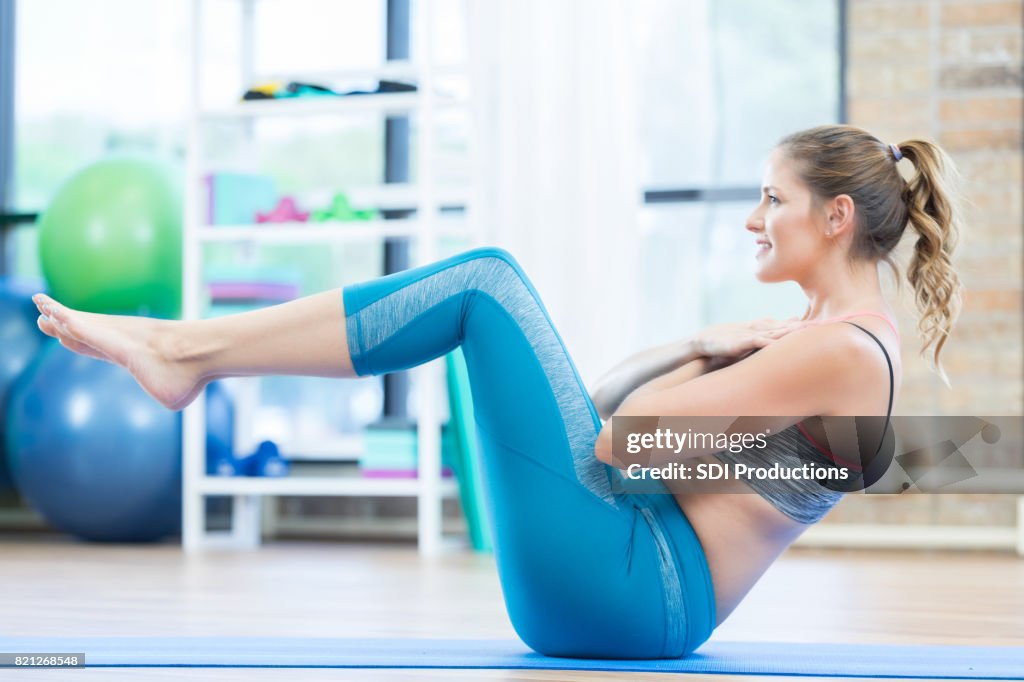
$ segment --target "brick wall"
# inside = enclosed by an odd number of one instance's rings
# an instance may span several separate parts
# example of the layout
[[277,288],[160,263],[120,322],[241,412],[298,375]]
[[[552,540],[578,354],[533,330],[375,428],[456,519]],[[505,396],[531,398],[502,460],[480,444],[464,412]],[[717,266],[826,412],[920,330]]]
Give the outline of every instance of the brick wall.
[[[965,227],[955,261],[966,289],[962,318],[944,351],[944,363],[953,388],[946,388],[918,355],[912,333],[916,324],[912,300],[904,294],[902,315],[904,383],[895,411],[900,414],[1022,414],[1022,236],[1024,221],[1022,206],[1022,47],[1024,11],[1023,0],[849,0],[847,70],[849,123],[863,127],[890,143],[918,136],[936,141],[950,153],[962,173]],[[854,496],[842,502],[828,522],[991,523],[995,525],[1015,523],[1014,500],[1009,496],[930,495],[926,496]],[[901,244],[900,254],[909,254],[910,239]]]

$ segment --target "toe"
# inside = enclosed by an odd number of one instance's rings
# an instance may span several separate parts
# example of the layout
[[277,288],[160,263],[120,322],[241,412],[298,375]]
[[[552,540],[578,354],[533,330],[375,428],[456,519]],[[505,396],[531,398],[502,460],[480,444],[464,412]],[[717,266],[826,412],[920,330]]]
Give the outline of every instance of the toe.
[[39,293],[32,297],[33,300],[37,306],[41,309],[45,308],[56,303],[52,298],[45,294]]
[[37,327],[45,334],[54,338],[58,338],[59,334],[53,320],[44,315],[40,315],[37,319]]
[[67,336],[71,336],[81,341],[89,341],[86,339],[82,339],[79,320],[76,311],[71,310],[49,299],[43,306],[44,315],[49,317],[57,331],[63,335]]

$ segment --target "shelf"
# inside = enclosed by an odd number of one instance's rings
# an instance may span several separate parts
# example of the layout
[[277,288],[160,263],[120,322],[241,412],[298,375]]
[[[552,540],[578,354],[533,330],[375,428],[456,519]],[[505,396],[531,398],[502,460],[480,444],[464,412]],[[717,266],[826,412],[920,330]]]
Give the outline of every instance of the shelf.
[[[365,439],[364,435],[342,434],[334,436],[328,436],[318,440],[311,438],[297,438],[285,440],[275,440],[283,457],[293,464],[297,463],[301,466],[310,465],[324,465],[331,466],[358,462],[359,458],[365,453]],[[260,439],[252,439],[252,450]],[[244,378],[258,380],[260,377],[246,377]],[[243,377],[232,377],[237,380]],[[337,472],[326,472],[333,475]]]
[[365,438],[361,435],[344,435],[320,440],[307,439],[291,441],[287,441],[280,444],[282,452],[286,453],[286,458],[294,462],[314,462],[326,460],[333,461],[356,461],[365,449]]
[[[207,495],[251,495],[308,496],[419,496],[422,486],[419,479],[373,479],[339,475],[335,476],[311,476],[274,478],[242,477],[219,477],[205,476],[199,480],[198,491]],[[440,493],[443,498],[457,497],[458,489],[456,481],[450,478],[440,480]]]
[[[292,536],[312,537],[330,539],[349,538],[373,539],[382,537],[395,538],[416,538],[419,523],[415,517],[359,517],[355,518],[342,516],[312,517],[300,517],[277,515],[268,524],[267,535],[277,538]],[[442,532],[459,535],[458,544],[464,547],[466,542],[463,538],[468,534],[466,522],[462,518],[442,517]]]
[[[254,81],[300,81],[320,83],[337,83],[347,81],[372,81],[389,80],[407,82],[418,82],[422,74],[422,67],[410,60],[390,60],[375,66],[352,69],[292,72],[268,72],[258,74]],[[455,76],[465,76],[470,68],[465,64],[441,64],[431,66],[432,77],[439,78]]]
[[[415,183],[394,183],[390,184],[354,186],[346,189],[345,193],[353,207],[362,209],[371,208],[382,210],[415,210],[420,201],[420,189]],[[464,207],[469,204],[470,190],[464,186],[447,185],[432,188],[433,203],[443,207],[455,206]]]
[[[414,238],[422,236],[422,221],[413,218],[407,219],[320,223],[294,222],[262,224],[224,225],[202,227],[196,231],[201,242],[253,242],[277,244],[322,243],[342,243],[384,238]],[[472,238],[473,234],[464,218],[440,218],[435,220],[437,236]]]
[[[244,101],[221,107],[199,110],[199,117],[204,120],[227,120],[274,116],[308,116],[330,114],[362,114],[407,115],[422,107],[423,99],[421,92],[410,92],[339,96],[323,96]],[[447,97],[438,93],[431,104],[436,108],[464,107],[469,101],[461,97]]]

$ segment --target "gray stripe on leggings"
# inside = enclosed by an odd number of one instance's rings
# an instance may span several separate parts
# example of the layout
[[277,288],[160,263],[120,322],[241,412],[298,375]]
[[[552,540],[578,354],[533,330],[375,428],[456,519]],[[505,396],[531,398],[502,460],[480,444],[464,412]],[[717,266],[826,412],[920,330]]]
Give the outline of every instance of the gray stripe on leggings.
[[668,540],[660,523],[648,507],[637,507],[650,526],[658,552],[660,569],[665,596],[666,620],[666,646],[665,654],[671,656],[680,654],[673,653],[682,651],[685,643],[687,613],[683,601],[681,579]]
[[502,258],[491,256],[482,256],[446,268],[409,284],[350,315],[346,327],[351,339],[356,337],[360,354],[368,352],[385,341],[423,312],[462,291],[474,289],[491,296],[510,314],[522,330],[540,363],[553,391],[566,429],[576,475],[581,484],[602,500],[614,506],[618,505],[612,492],[605,465],[593,455],[598,432],[565,350],[547,317],[514,266]]

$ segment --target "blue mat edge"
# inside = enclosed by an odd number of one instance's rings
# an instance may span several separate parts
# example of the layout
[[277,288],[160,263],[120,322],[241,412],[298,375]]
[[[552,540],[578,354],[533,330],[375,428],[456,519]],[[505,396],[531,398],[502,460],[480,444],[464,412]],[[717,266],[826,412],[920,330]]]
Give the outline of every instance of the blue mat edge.
[[88,669],[272,669],[290,670],[313,669],[362,670],[559,670],[589,672],[609,672],[690,675],[736,675],[784,677],[804,677],[813,678],[830,677],[874,679],[941,680],[984,680],[1007,681],[1024,680],[1024,676],[979,675],[975,676],[931,674],[893,674],[840,672],[836,673],[766,672],[705,671],[661,670],[646,668],[579,666],[507,665],[500,666],[488,665],[461,665],[456,667],[437,665],[254,665],[176,664],[141,665],[98,664],[84,666]]
[[[259,637],[0,637],[0,651],[85,651],[88,668],[222,668],[457,669],[535,669],[619,672],[692,673],[824,677],[844,677],[900,679],[978,679],[1005,680],[1024,679],[1024,648],[1001,646],[967,646],[718,641],[709,642],[692,655],[682,659],[656,659],[647,661],[545,657],[530,650],[517,640],[472,639],[462,640],[419,638],[396,640],[383,638]],[[181,663],[171,662],[104,663],[88,664],[90,649],[108,649],[102,654],[109,658],[120,648],[129,656],[150,642],[154,649],[170,648],[170,652],[150,654],[171,658],[181,655],[186,644],[205,645],[187,655],[210,656],[211,650],[223,646],[227,655],[277,655],[312,658],[325,652],[340,659],[356,656],[370,660],[391,654],[397,659],[431,652],[440,657],[465,655],[467,660],[481,656],[492,661],[452,664],[451,660],[383,663],[340,660],[327,663],[282,663],[272,662],[223,664],[212,662]],[[825,652],[843,655],[855,668],[833,672],[823,669],[821,661]],[[958,669],[944,674],[935,667],[954,662],[962,665],[980,657],[982,671]],[[894,662],[909,668],[903,672],[889,672],[884,669]],[[737,652],[758,656],[744,661]],[[1006,674],[1009,667],[1021,670],[1021,674]],[[260,643],[270,649],[261,652],[253,648]],[[800,654],[814,653],[813,659],[801,659]],[[289,653],[289,642],[297,649]]]

